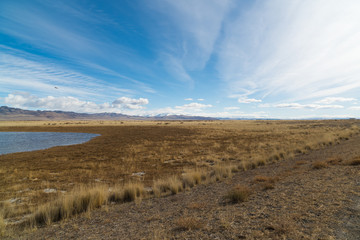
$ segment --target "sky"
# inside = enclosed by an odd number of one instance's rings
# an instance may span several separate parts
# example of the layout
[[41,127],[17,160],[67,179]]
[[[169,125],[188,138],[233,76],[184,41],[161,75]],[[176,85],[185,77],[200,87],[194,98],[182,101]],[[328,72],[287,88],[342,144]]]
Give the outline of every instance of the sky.
[[32,110],[59,110],[91,113],[110,112],[144,116],[167,115],[185,115],[230,118],[275,118],[288,119],[311,118],[360,118],[360,0],[354,0],[181,0],[124,0],[120,1],[70,0],[53,1],[49,0],[0,0],[0,105]]

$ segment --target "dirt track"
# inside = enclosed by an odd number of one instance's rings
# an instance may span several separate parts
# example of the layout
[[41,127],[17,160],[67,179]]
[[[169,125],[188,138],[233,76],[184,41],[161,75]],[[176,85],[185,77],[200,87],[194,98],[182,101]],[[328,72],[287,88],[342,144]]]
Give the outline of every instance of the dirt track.
[[[39,229],[20,237],[24,239],[358,239],[360,232],[360,166],[350,166],[343,163],[360,156],[360,135],[339,144],[299,156],[291,160],[287,160],[243,172],[237,173],[233,178],[223,182],[195,187],[191,191],[168,197],[145,200],[140,203],[131,203],[115,205],[56,224]],[[254,192],[246,203],[229,204],[224,198],[227,192],[236,184],[248,185]],[[255,176],[269,176],[278,179],[274,185],[274,189],[264,190],[262,184],[253,180]],[[313,164],[318,161],[332,160],[341,158],[342,162],[333,161],[324,168],[314,169]],[[192,221],[189,225],[191,229],[184,229],[184,221]]]

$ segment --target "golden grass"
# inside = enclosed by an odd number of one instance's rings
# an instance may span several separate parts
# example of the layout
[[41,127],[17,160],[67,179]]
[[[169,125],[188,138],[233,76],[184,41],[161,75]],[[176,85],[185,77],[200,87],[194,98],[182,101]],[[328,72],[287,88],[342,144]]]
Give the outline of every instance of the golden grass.
[[130,182],[126,184],[121,186],[116,186],[114,190],[110,193],[108,197],[109,201],[121,203],[134,201],[137,200],[141,200],[141,198],[143,198],[145,194],[144,187],[143,183],[137,182]]
[[332,165],[338,165],[342,164],[343,160],[342,157],[338,156],[334,157],[333,157],[326,159],[326,163]]
[[77,214],[93,210],[100,207],[106,203],[108,199],[108,191],[107,187],[103,185],[91,187],[78,187],[69,194],[58,199],[56,201],[45,204],[38,208],[30,220],[30,225],[33,226],[44,224],[48,224],[65,219]]
[[175,223],[177,227],[175,228],[178,230],[186,230],[184,231],[190,230],[194,230],[199,229],[203,227],[203,224],[201,220],[195,217],[189,216],[191,217],[181,217],[177,219]]
[[353,159],[348,162],[348,165],[355,166],[356,166],[360,165],[360,157],[356,157],[358,158]]
[[328,164],[326,162],[322,161],[318,161],[312,164],[312,168],[318,170],[316,169],[320,169],[328,167]]
[[[60,202],[74,194],[74,189],[81,185],[91,185],[97,182],[102,182],[113,189],[110,193],[106,193],[106,200],[117,202],[136,201],[148,196],[144,191],[144,186],[152,187],[154,195],[159,196],[170,194],[175,194],[200,184],[212,182],[231,177],[237,171],[252,169],[270,162],[276,161],[331,144],[335,144],[341,139],[347,139],[360,130],[354,125],[359,123],[355,120],[342,120],[340,121],[185,121],[181,122],[173,121],[166,125],[160,121],[62,121],[50,122],[46,121],[0,122],[0,131],[48,131],[97,133],[102,135],[85,144],[54,148],[38,151],[4,155],[0,156],[0,184],[3,190],[0,194],[0,201],[6,201],[13,198],[20,198],[21,204],[10,204],[4,218],[12,218],[31,213],[36,205],[46,206],[49,202],[56,208],[69,208],[58,206]],[[123,184],[134,182],[135,178],[142,182],[139,187]],[[59,218],[43,214],[44,222]],[[44,193],[45,188],[56,189],[57,193]],[[132,175],[138,172],[145,172],[144,176],[137,178]],[[49,212],[55,211],[48,207]]]
[[259,175],[258,175],[254,177],[254,182],[261,184],[262,188],[264,191],[272,189],[276,188],[275,187],[274,185],[277,180],[278,182],[278,178],[276,177],[271,177]]
[[182,176],[183,186],[185,188],[191,188],[206,181],[208,178],[208,174],[206,171],[197,169],[196,170],[192,170],[187,172]]
[[176,176],[173,176],[167,179],[160,179],[154,182],[153,189],[155,196],[159,196],[170,193],[172,194],[176,194],[184,189],[183,186],[182,182],[180,178]]
[[267,182],[274,183],[277,179],[273,177],[264,176],[260,175],[258,175],[254,177],[254,181],[257,182]]
[[237,185],[225,195],[225,199],[232,203],[237,203],[247,201],[252,192],[249,187],[240,185]]

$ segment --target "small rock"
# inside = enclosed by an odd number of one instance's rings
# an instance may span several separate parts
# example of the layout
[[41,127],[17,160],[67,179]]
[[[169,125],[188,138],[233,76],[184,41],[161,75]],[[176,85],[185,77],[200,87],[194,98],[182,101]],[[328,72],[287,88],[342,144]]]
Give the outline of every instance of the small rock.
[[47,188],[43,190],[45,193],[55,193],[58,191],[56,189],[48,188]]
[[136,173],[132,173],[132,176],[137,176],[141,177],[145,175],[145,172],[138,172]]
[[21,199],[19,198],[12,198],[8,200],[10,203],[20,203],[21,201]]

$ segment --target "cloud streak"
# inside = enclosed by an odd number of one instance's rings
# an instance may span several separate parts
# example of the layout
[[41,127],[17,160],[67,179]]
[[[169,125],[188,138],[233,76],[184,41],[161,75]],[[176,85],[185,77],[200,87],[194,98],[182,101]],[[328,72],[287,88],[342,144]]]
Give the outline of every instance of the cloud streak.
[[277,108],[283,108],[300,109],[311,109],[315,110],[320,109],[341,109],[345,107],[341,105],[326,105],[312,104],[308,104],[290,103],[281,103],[283,104],[278,104],[274,106]]
[[296,101],[343,94],[360,87],[360,71],[358,67],[360,63],[360,31],[360,16],[358,12],[360,8],[360,1],[351,0],[341,3],[335,0],[325,1],[290,1],[273,0],[258,2],[248,9],[248,14],[240,15],[232,21],[228,21],[225,25],[224,39],[221,44],[218,67],[221,78],[228,84],[229,92],[243,94],[250,91],[253,95],[274,100],[278,99]]

